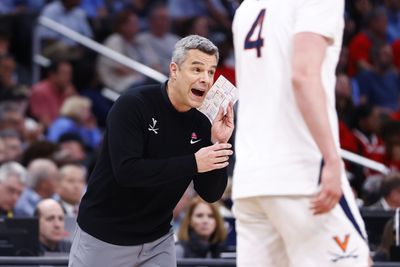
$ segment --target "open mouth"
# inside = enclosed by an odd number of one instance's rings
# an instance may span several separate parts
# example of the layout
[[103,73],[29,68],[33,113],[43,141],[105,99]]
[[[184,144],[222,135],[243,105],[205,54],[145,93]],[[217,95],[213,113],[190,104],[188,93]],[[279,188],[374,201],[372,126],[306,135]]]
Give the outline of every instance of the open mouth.
[[195,95],[201,97],[205,94],[205,91],[200,90],[196,89],[193,88],[192,90],[191,88],[191,92]]

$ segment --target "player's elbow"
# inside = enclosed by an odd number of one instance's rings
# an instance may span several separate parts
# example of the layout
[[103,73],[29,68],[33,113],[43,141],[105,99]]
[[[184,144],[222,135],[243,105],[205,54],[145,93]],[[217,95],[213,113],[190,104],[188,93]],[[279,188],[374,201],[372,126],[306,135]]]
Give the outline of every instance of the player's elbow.
[[294,90],[301,90],[306,88],[313,82],[317,79],[319,79],[319,73],[316,71],[310,68],[305,67],[303,68],[296,68],[292,70],[292,74],[291,81],[293,89]]

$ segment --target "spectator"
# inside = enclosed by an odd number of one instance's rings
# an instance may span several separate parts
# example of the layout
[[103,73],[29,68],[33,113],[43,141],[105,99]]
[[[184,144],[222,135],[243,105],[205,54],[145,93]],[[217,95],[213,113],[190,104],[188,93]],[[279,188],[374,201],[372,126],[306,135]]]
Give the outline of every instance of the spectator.
[[387,12],[388,24],[388,33],[390,40],[400,39],[400,1],[396,0],[385,0],[384,3]]
[[[137,15],[131,11],[127,10],[124,10],[117,15],[115,25],[115,32],[106,39],[104,43],[105,46],[132,59],[148,65],[150,63],[143,61],[145,60],[144,55],[149,52],[145,52],[147,45],[140,49],[141,44],[138,43],[137,38],[137,34],[139,30],[138,19]],[[106,87],[121,92],[135,84],[140,84],[147,80],[145,76],[137,72],[102,55],[98,57],[97,68],[100,78]]]
[[149,62],[149,65],[167,75],[169,72],[169,67],[170,61],[174,48],[175,44],[179,39],[178,37],[170,32],[170,25],[171,27],[170,17],[168,9],[165,5],[161,4],[154,6],[149,15],[149,27],[150,31],[140,33],[137,38],[142,47],[146,46],[150,48],[144,55],[146,59],[146,62]]
[[187,20],[199,16],[207,16],[210,23],[213,28],[221,27],[226,30],[230,30],[230,26],[231,24],[228,12],[224,6],[222,0],[211,0],[197,1],[175,0],[169,0],[168,3],[169,12],[174,23],[175,28],[180,29],[181,25],[185,25]]
[[39,158],[50,159],[54,159],[56,154],[60,150],[57,144],[44,140],[39,140],[30,144],[25,150],[23,154],[21,162],[24,166],[28,166],[32,161]]
[[8,32],[1,30],[0,33],[0,56],[2,56],[8,54],[9,54],[10,42],[10,34],[9,36]]
[[57,189],[57,193],[59,197],[59,201],[64,211],[65,215],[76,218],[81,198],[83,195],[86,182],[86,170],[83,166],[68,164],[60,168],[60,172]]
[[53,62],[48,70],[48,78],[47,78],[32,86],[32,91],[29,103],[31,115],[37,119],[47,128],[59,115],[59,111],[65,99],[72,95],[76,95],[76,90],[72,83],[72,65],[66,61],[61,61],[59,62]]
[[383,178],[380,189],[381,198],[377,202],[373,204],[368,207],[369,209],[378,210],[393,210],[400,207],[400,173],[393,173]]
[[389,120],[383,125],[382,130],[382,137],[384,141],[385,147],[385,165],[392,171],[400,172],[400,121]]
[[176,248],[177,258],[219,258],[224,246],[224,242],[227,235],[227,231],[224,225],[224,221],[219,211],[219,206],[216,204],[207,203],[199,197],[195,197],[191,202],[188,207],[187,211],[178,231],[178,241]]
[[10,54],[0,55],[0,98],[5,99],[9,99],[13,97],[18,97],[18,96],[27,98],[28,94],[28,87],[25,85],[28,81],[28,79],[24,73],[17,69],[17,64],[14,59]]
[[6,161],[18,161],[21,159],[23,151],[23,143],[20,135],[16,130],[12,129],[6,129],[0,131],[0,138],[2,138],[5,144],[5,147]]
[[383,111],[389,114],[390,113],[399,109],[400,107],[400,76],[393,66],[393,54],[390,45],[386,44],[381,44],[373,47],[371,51],[372,69],[368,70],[362,70],[356,78],[360,89],[362,102],[381,107]]
[[358,71],[366,69],[368,70],[372,69],[370,55],[370,50],[374,45],[388,42],[387,37],[387,19],[385,10],[381,9],[375,9],[370,12],[367,19],[366,28],[358,33],[349,43],[349,57],[348,74],[352,77],[356,75]]
[[[89,25],[84,11],[79,6],[81,0],[57,0],[46,5],[41,12],[41,16],[46,17],[55,21],[70,29],[87,37],[92,37],[92,31]],[[76,42],[56,32],[42,26],[40,26],[38,33],[39,37],[42,41],[43,49],[42,53],[47,57],[53,60],[59,60],[63,59],[74,60],[82,59],[83,53],[82,48],[78,46]]]
[[16,162],[9,162],[5,163],[0,166],[0,217],[14,217],[14,209],[17,201],[21,195],[25,187],[26,179],[26,171],[23,166]]
[[96,149],[99,145],[102,138],[102,134],[91,111],[91,103],[90,99],[82,96],[71,96],[65,100],[60,110],[60,116],[49,126],[47,134],[47,139],[55,143],[58,142],[61,136],[66,133],[74,133],[80,136],[86,146],[92,150]]
[[62,253],[68,253],[71,247],[71,243],[63,239],[65,235],[64,218],[64,213],[60,203],[59,203],[53,199],[43,199],[38,203],[34,213],[34,216],[38,218],[39,222],[39,254],[44,255],[55,252]]
[[400,39],[399,39],[394,42],[393,43],[392,45],[394,64],[398,71],[399,70],[400,72]]
[[48,159],[35,159],[29,164],[28,168],[28,173],[27,188],[23,192],[16,205],[15,210],[16,215],[21,216],[33,216],[36,206],[40,200],[47,198],[53,197],[55,193],[56,187],[56,183],[59,173],[58,168],[54,162]]
[[381,242],[377,249],[376,249],[375,253],[373,257],[374,261],[384,262],[389,261],[398,261],[398,255],[393,254],[391,253],[395,253],[398,254],[399,250],[399,249],[398,245],[396,248],[396,239],[395,235],[396,235],[394,222],[396,221],[393,219],[389,219],[386,223],[383,230]]
[[69,164],[67,163],[76,164],[82,164],[86,163],[88,156],[82,138],[78,135],[74,133],[66,133],[59,137],[58,143],[61,150],[54,156],[59,165]]
[[6,150],[5,143],[1,137],[0,139],[0,167],[6,160]]

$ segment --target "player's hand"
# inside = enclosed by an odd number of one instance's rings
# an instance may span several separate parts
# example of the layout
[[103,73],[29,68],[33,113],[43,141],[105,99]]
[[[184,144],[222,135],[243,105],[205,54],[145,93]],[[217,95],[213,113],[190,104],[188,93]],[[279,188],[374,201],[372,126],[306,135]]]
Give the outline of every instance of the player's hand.
[[335,160],[330,162],[329,161],[325,163],[322,169],[321,180],[321,186],[320,190],[313,198],[311,202],[311,209],[315,215],[325,213],[333,209],[340,199],[342,195],[341,184],[341,160]]
[[211,141],[214,143],[218,142],[221,143],[227,143],[231,136],[233,132],[234,128],[234,119],[233,104],[234,103],[230,102],[227,108],[227,112],[224,116],[223,112],[224,112],[222,107],[220,107],[219,111],[212,124],[211,133]]
[[233,146],[228,143],[222,143],[220,144],[218,143],[211,146],[205,147],[202,148],[195,153],[195,157],[197,165],[198,173],[208,172],[209,171],[226,167],[228,164],[229,156],[233,154],[233,152],[230,148]]

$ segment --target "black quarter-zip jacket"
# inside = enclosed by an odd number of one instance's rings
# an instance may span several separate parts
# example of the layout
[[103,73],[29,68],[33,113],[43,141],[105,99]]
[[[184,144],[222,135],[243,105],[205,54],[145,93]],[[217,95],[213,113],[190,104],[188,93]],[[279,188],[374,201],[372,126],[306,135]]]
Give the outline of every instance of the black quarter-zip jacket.
[[168,233],[171,227],[172,211],[192,180],[196,191],[203,199],[209,202],[217,201],[222,195],[226,187],[227,181],[226,168],[198,174],[194,153],[203,147],[211,145],[211,125],[207,117],[196,109],[192,109],[186,112],[178,112],[171,103],[168,97],[166,89],[167,83],[159,85],[152,85],[129,89],[126,93],[119,97],[109,112],[102,149],[94,169],[88,180],[87,190],[81,202],[78,217],[78,224],[84,231],[97,238],[106,242],[117,245],[137,245],[153,241]]

